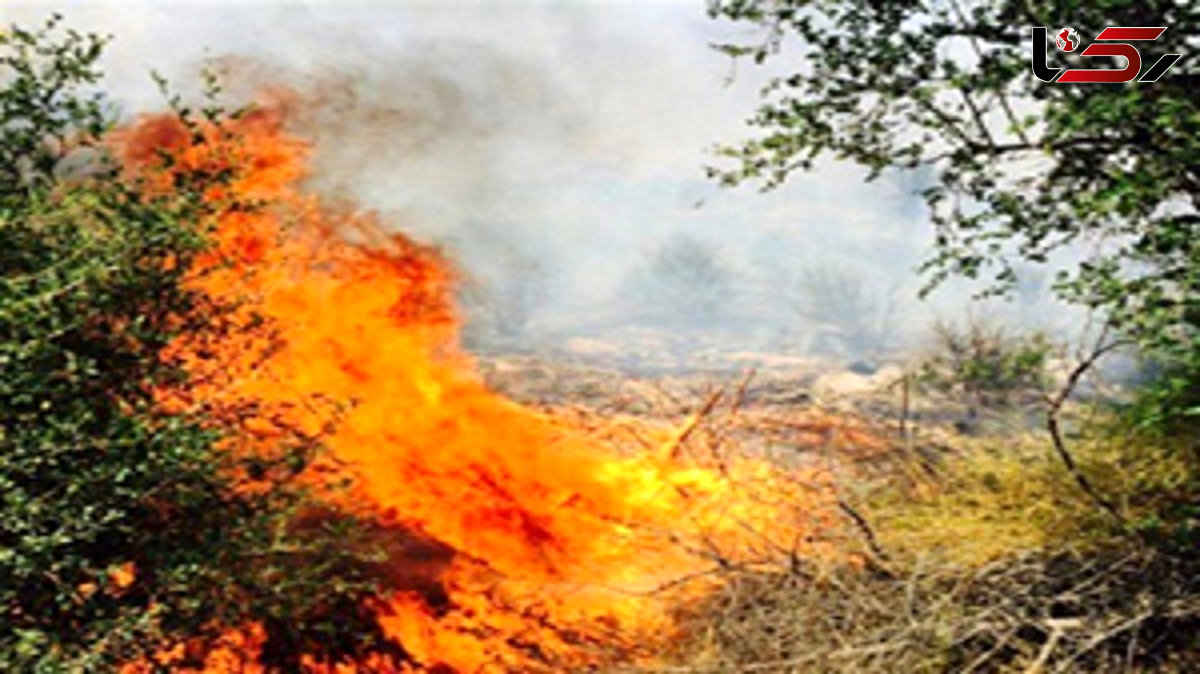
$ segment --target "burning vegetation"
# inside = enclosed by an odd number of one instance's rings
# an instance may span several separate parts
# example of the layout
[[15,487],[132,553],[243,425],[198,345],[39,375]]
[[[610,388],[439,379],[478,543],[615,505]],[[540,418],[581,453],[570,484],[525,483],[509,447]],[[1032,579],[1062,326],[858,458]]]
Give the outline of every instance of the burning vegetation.
[[[1072,360],[1045,335],[1017,336],[979,324],[939,326],[931,357],[816,371],[763,367],[719,383],[707,372],[629,373],[509,354],[478,357],[463,346],[457,270],[442,250],[404,234],[400,223],[312,192],[313,146],[297,132],[307,98],[275,88],[244,109],[222,109],[215,78],[197,109],[170,96],[170,111],[117,122],[101,97],[88,93],[105,40],[59,29],[55,18],[41,28],[0,34],[5,76],[0,102],[0,653],[5,671],[232,672],[608,672],[1041,671],[1192,671],[1197,661],[1198,600],[1194,372],[1176,362],[1166,385],[1134,397],[1092,381],[1084,403],[1076,395],[1097,358],[1122,346],[1120,323],[1106,324],[1092,351]],[[662,330],[707,328],[733,303],[729,270],[701,240],[680,237],[654,256],[629,294],[643,294]],[[809,299],[791,309],[826,328],[842,354],[888,344],[894,313],[843,270],[813,267],[793,274],[774,300],[786,306],[789,284]],[[1044,424],[1050,439],[1033,435],[1030,419]],[[521,338],[518,319],[501,332]]]
[[671,631],[668,608],[712,585],[702,580],[720,564],[778,563],[781,551],[818,555],[820,534],[830,529],[831,501],[818,470],[785,473],[747,457],[729,457],[720,464],[682,457],[668,428],[645,428],[660,447],[624,453],[577,424],[517,405],[488,390],[456,343],[458,322],[450,298],[452,273],[437,252],[389,231],[371,215],[333,211],[296,187],[304,172],[305,144],[285,134],[281,113],[267,105],[238,118],[188,127],[173,115],[146,118],[114,135],[124,166],[155,189],[171,190],[186,175],[231,173],[235,178],[203,195],[214,204],[213,248],[195,260],[188,283],[214,301],[233,306],[216,329],[184,334],[163,355],[184,365],[187,383],[158,391],[162,405],[176,412],[199,409],[235,432],[226,441],[226,450],[248,456],[278,454],[291,438],[319,443],[323,449],[304,476],[322,488],[331,505],[373,516],[401,541],[385,563],[403,582],[381,614],[383,630],[402,645],[414,666],[469,671],[559,671],[648,656]]

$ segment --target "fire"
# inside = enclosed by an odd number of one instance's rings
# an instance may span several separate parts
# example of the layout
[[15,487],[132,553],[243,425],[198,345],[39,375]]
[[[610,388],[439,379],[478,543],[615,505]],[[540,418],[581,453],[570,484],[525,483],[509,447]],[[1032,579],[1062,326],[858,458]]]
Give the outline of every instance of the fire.
[[[301,189],[307,146],[285,133],[280,113],[265,107],[231,123],[235,141],[223,142],[215,129],[204,128],[211,142],[194,144],[192,134],[171,117],[144,118],[116,139],[130,166],[154,165],[165,149],[179,167],[245,166],[229,188],[206,195],[217,203],[256,203],[256,208],[229,207],[215,223],[216,248],[197,264],[193,282],[209,296],[236,305],[226,329],[179,339],[170,356],[184,361],[193,378],[187,390],[163,391],[162,404],[179,408],[199,405],[242,429],[229,451],[267,451],[287,432],[323,440],[330,453],[324,472],[352,477],[351,491],[330,497],[428,537],[451,552],[411,571],[445,590],[440,606],[418,591],[398,594],[384,628],[398,637],[423,669],[459,671],[560,671],[644,656],[646,647],[670,633],[668,597],[688,586],[680,581],[710,571],[717,550],[726,560],[751,561],[800,539],[806,528],[821,526],[822,494],[783,480],[765,464],[749,462],[712,469],[674,457],[675,452],[623,455],[572,423],[521,407],[487,390],[456,343],[457,319],[451,296],[453,276],[437,251],[390,231],[373,216],[329,208]],[[248,626],[229,649],[252,649],[254,627]],[[228,652],[210,657],[210,670],[230,668]],[[163,189],[170,188],[170,173],[152,173]],[[806,521],[793,517],[796,504],[804,505]]]

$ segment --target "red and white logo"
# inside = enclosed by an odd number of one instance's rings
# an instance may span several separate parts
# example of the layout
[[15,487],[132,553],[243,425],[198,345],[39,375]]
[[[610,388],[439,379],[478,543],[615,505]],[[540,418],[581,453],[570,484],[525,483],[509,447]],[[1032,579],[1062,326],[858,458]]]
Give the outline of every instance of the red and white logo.
[[[1157,41],[1168,28],[1164,26],[1151,27],[1139,26],[1109,26],[1100,32],[1093,42],[1079,52],[1079,56],[1087,58],[1116,57],[1124,61],[1123,67],[1062,69],[1050,67],[1047,61],[1046,46],[1048,32],[1046,27],[1032,27],[1031,57],[1033,74],[1041,81],[1063,83],[1099,83],[1154,82],[1163,76],[1183,55],[1175,53],[1164,54],[1147,70],[1143,73],[1141,52],[1130,42],[1147,43]],[[1079,36],[1072,27],[1063,27],[1054,36],[1058,49],[1064,52],[1075,52],[1080,46]]]
[[1079,46],[1079,40],[1077,32],[1072,27],[1064,27],[1057,33],[1056,38],[1057,45],[1060,50],[1066,52],[1072,52]]

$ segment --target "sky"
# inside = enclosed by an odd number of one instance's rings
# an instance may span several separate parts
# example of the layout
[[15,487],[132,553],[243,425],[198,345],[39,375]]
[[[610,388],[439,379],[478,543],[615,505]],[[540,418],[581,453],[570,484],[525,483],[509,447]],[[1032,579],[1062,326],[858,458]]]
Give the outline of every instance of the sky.
[[899,304],[909,332],[939,316],[961,311],[964,295],[952,288],[930,303],[917,303],[914,269],[929,246],[930,232],[922,207],[898,179],[865,184],[859,168],[831,161],[766,195],[751,187],[721,188],[703,175],[717,143],[733,143],[753,132],[744,123],[771,68],[793,67],[786,52],[765,68],[732,61],[710,44],[753,36],[752,28],[711,20],[702,0],[622,2],[237,2],[103,1],[6,3],[0,9],[4,22],[32,22],[59,10],[73,27],[115,36],[106,59],[109,89],[130,113],[163,107],[148,74],[156,68],[185,91],[206,58],[224,68],[231,96],[252,96],[259,88],[284,85],[295,89],[307,105],[297,128],[316,145],[314,188],[384,214],[391,225],[421,240],[443,244],[476,286],[503,294],[516,276],[535,270],[544,288],[535,296],[532,325],[583,329],[598,316],[618,319],[625,313],[629,281],[665,243],[682,236],[705,242],[746,291],[731,302],[759,303],[798,269],[837,269]]

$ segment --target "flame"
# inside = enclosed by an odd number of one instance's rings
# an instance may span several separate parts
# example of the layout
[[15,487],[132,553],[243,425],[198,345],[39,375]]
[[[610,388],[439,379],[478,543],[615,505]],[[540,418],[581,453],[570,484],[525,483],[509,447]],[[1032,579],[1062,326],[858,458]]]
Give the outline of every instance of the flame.
[[[331,456],[324,468],[354,478],[350,493],[333,497],[427,536],[454,551],[449,561],[427,571],[446,592],[445,606],[435,607],[417,593],[398,593],[383,628],[400,639],[423,669],[457,671],[562,671],[595,665],[609,658],[637,659],[670,633],[668,591],[711,569],[716,549],[726,560],[751,560],[822,525],[824,491],[798,487],[763,463],[744,462],[717,470],[675,457],[676,451],[625,455],[570,421],[519,406],[487,390],[456,342],[458,324],[451,296],[453,276],[437,251],[392,232],[371,215],[330,208],[301,189],[308,146],[287,134],[279,110],[265,106],[229,124],[231,141],[214,128],[187,129],[172,117],[147,117],[115,138],[129,167],[157,166],[169,154],[172,169],[142,175],[167,191],[175,169],[238,166],[237,176],[228,187],[205,194],[216,203],[230,203],[214,224],[215,248],[196,263],[191,284],[234,308],[223,320],[228,328],[180,337],[167,355],[184,363],[192,377],[187,389],[161,392],[164,407],[204,409],[241,429],[229,451],[268,451],[281,435],[293,432],[323,440]],[[254,627],[250,625],[208,661],[211,671],[231,670],[230,653],[253,649]],[[806,521],[792,517],[795,504],[804,504]]]

